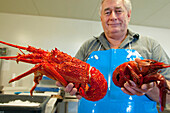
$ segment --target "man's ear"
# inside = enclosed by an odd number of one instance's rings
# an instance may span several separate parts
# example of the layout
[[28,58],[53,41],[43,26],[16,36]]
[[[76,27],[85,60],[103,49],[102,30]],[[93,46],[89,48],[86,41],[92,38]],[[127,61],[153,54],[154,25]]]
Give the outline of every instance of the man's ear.
[[128,20],[130,23],[131,15],[131,10],[129,11],[128,12],[127,17],[128,15]]

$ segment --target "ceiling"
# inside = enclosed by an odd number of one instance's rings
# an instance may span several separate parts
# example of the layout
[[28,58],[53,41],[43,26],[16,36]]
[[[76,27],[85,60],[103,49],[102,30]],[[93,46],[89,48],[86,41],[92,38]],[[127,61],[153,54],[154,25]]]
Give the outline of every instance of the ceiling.
[[[99,11],[100,1],[102,0],[0,0],[0,12],[3,13],[21,14],[28,15],[44,16],[55,17],[67,18],[76,19],[89,20],[96,21],[100,21],[99,15]],[[132,12],[132,16],[130,24],[133,25],[138,25],[156,27],[166,28],[170,29],[170,21],[169,23],[170,17],[170,0],[131,0],[133,8]]]

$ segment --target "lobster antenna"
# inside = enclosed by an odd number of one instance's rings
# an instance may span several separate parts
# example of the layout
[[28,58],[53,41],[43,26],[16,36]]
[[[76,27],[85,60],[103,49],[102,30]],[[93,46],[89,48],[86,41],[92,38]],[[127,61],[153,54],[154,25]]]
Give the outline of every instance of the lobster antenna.
[[0,43],[13,47],[17,48],[24,54],[21,50],[21,49],[31,52],[36,53],[34,52],[39,53],[41,54],[42,53],[48,53],[48,52],[41,49],[38,49],[30,46],[26,47],[16,45],[12,44],[6,42],[0,41]]
[[170,65],[168,64],[164,64],[165,69],[166,68],[170,67]]
[[27,47],[20,46],[8,43],[1,41],[0,42],[0,43],[10,46],[21,49],[27,50]]

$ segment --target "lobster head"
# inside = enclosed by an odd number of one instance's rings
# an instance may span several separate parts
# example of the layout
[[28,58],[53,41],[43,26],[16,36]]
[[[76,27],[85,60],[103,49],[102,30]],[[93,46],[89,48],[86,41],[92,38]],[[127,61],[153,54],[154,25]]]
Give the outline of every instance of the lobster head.
[[139,73],[143,75],[144,76],[149,75],[147,74],[153,73],[153,74],[158,72],[159,69],[161,69],[165,68],[170,67],[170,65],[164,64],[163,62],[159,62],[151,59],[145,59],[143,60],[138,60],[140,61],[136,60],[136,61],[139,71]]

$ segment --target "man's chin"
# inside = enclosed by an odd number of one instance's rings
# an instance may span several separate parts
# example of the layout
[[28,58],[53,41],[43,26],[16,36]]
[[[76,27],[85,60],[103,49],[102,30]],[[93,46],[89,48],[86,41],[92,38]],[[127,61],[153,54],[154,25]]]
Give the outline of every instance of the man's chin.
[[121,32],[120,29],[115,29],[110,31],[111,34],[116,33],[120,33]]

